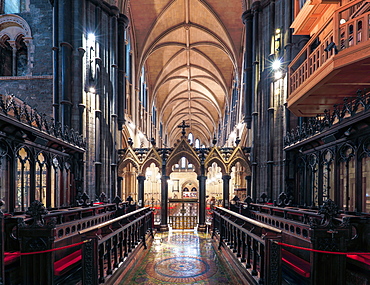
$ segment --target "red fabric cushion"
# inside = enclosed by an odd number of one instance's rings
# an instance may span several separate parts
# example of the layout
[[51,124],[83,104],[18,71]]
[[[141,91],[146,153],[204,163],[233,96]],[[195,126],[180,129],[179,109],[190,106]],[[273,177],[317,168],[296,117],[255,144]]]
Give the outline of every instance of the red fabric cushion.
[[282,249],[282,261],[285,263],[293,270],[297,273],[304,277],[310,277],[310,273],[311,269],[310,263],[302,259],[286,250]]
[[58,276],[63,275],[67,270],[68,272],[68,268],[73,266],[77,264],[78,262],[82,260],[82,251],[81,249],[77,251],[76,251],[69,255],[59,260],[54,263],[54,274]]
[[14,252],[8,253],[10,252],[5,252],[4,255],[4,266],[9,265],[17,261],[18,259],[19,261],[20,253],[21,252]]
[[354,255],[347,255],[347,257],[353,260],[360,262],[364,264],[366,268],[370,268],[370,255],[359,255],[361,254],[357,255],[356,254]]

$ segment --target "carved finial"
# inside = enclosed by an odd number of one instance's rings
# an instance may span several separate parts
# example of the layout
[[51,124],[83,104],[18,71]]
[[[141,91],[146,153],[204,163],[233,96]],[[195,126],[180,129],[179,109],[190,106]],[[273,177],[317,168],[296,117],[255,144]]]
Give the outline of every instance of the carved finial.
[[101,202],[105,202],[103,203],[107,202],[107,197],[105,193],[103,192],[102,192],[99,197],[99,201]]
[[113,204],[114,202],[117,206],[118,209],[118,205],[122,202],[122,199],[118,196],[116,196],[113,201]]
[[84,192],[81,197],[82,203],[83,201],[83,206],[87,206],[88,205],[87,202],[90,198],[87,194],[88,193]]
[[334,219],[338,213],[338,207],[331,199],[327,199],[324,203],[320,208],[318,212],[323,218],[322,225],[323,225],[332,229],[334,228],[333,218]]
[[284,193],[286,192],[281,192],[278,197],[279,203],[277,205],[281,207],[285,207],[288,204],[287,199],[288,198],[286,194]]
[[44,223],[43,216],[47,214],[48,212],[44,206],[40,201],[36,200],[32,202],[30,206],[26,212],[26,214],[31,216],[33,219],[33,225],[32,223],[31,227],[43,227],[44,225]]
[[253,203],[253,199],[249,196],[248,195],[244,201],[244,202],[248,204],[249,207],[249,204]]
[[214,147],[216,145],[217,141],[216,135],[214,135],[213,141],[212,142]]
[[262,203],[267,203],[266,199],[268,198],[267,194],[266,193],[262,193],[260,197],[261,199],[260,203],[261,202]]

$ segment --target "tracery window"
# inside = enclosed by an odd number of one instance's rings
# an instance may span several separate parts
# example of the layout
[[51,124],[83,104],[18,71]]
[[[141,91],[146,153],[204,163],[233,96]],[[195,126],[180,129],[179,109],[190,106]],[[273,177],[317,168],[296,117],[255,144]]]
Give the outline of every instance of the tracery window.
[[330,199],[334,199],[334,192],[333,194],[334,186],[334,178],[333,165],[334,155],[331,150],[326,150],[323,155],[323,181],[322,200],[324,201],[330,198]]
[[9,201],[8,202],[9,186],[9,176],[10,172],[9,167],[9,158],[7,154],[8,153],[8,149],[6,145],[0,142],[0,199],[2,199],[5,203],[4,207],[5,211],[8,209]]
[[188,135],[188,139],[191,145],[193,142],[194,138],[192,133],[189,133]]
[[15,207],[15,211],[25,211],[30,205],[30,199],[31,201],[30,192],[30,159],[29,154],[27,149],[22,148],[17,151],[17,173],[16,186]]
[[50,206],[53,208],[59,205],[60,205],[60,197],[61,196],[57,195],[60,191],[61,176],[61,172],[59,160],[55,156],[52,161],[52,166],[50,175],[51,179],[51,193]]
[[43,153],[39,153],[37,157],[36,164],[36,184],[35,199],[41,202],[45,205],[47,205],[46,199],[47,193],[46,189],[47,181],[47,177],[46,160]]
[[355,158],[354,160],[355,151],[353,147],[349,145],[344,145],[340,150],[339,155],[340,153],[339,172],[339,186],[340,200],[340,204],[345,211],[354,211],[356,203],[355,186]]

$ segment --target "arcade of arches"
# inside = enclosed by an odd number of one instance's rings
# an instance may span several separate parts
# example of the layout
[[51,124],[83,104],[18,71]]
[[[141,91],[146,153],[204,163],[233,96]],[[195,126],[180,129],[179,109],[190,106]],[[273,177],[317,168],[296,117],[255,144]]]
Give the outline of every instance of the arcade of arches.
[[121,178],[119,187],[121,191],[120,196],[126,200],[138,201],[139,206],[151,207],[154,211],[155,223],[165,230],[170,226],[175,229],[193,228],[199,225],[199,229],[204,228],[211,220],[211,214],[210,209],[214,206],[221,206],[228,207],[229,203],[233,203],[237,200],[243,200],[250,194],[250,180],[249,149],[238,146],[231,148],[221,148],[214,146],[210,148],[203,147],[199,148],[194,147],[190,139],[184,135],[173,148],[157,148],[154,143],[151,148],[134,148],[130,145],[124,149],[120,150],[119,177]]

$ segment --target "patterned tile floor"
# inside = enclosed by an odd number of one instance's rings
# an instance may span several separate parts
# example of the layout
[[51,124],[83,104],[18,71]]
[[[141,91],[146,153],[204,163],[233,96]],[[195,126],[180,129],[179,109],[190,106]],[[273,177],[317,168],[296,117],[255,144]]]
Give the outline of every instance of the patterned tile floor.
[[123,279],[120,284],[122,285],[131,284],[143,284],[147,285],[158,284],[208,284],[212,285],[225,284],[242,284],[244,283],[232,276],[222,260],[219,259],[211,243],[211,236],[207,233],[199,233],[195,231],[186,232],[182,231],[171,231],[164,233],[157,233],[152,246],[142,262],[130,271]]

